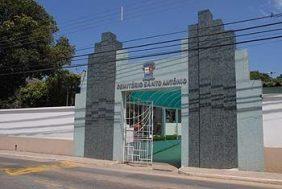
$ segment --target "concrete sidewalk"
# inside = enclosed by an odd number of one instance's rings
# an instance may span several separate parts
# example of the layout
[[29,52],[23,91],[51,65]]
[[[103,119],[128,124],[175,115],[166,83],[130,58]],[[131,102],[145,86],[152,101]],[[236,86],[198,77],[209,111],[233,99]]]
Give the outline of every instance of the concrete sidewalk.
[[259,172],[244,171],[240,171],[236,169],[208,169],[200,168],[184,167],[179,169],[179,174],[184,174],[190,176],[207,178],[220,179],[229,180],[242,181],[259,183],[268,184],[281,185],[281,189],[282,187],[282,174],[277,173]]

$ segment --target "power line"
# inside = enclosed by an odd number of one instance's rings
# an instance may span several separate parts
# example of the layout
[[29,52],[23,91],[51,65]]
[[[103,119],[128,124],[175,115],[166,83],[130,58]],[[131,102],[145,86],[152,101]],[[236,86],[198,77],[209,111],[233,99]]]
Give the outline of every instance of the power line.
[[[222,34],[231,32],[229,31],[222,31],[224,32],[219,32],[206,35],[196,36],[185,38],[180,38],[171,40],[161,41],[153,43],[148,43],[140,45],[127,47],[122,49],[122,50],[126,50],[140,48],[155,45],[165,44],[174,42],[178,42],[182,40],[187,40],[197,38],[213,36]],[[167,45],[159,47],[155,47],[143,49],[134,50],[125,52],[117,52],[117,55],[137,52],[141,52],[154,50],[179,46],[181,44],[174,44],[170,45]],[[234,31],[238,32],[243,31],[250,30],[258,28],[267,27],[279,24],[282,24],[282,22],[275,22],[275,23],[260,25],[244,28],[233,30]],[[237,35],[236,37],[248,36],[258,34],[271,32],[276,31],[281,31],[282,29],[282,28],[276,28],[278,29],[273,29],[248,33],[242,34]],[[88,56],[94,54],[92,53],[88,53],[86,54],[76,55],[71,57],[67,57],[64,59],[74,58],[78,58]],[[96,52],[95,55],[107,53],[112,52],[116,52],[116,50],[106,50],[108,51],[104,51]],[[210,41],[215,39],[205,39],[207,40],[203,40],[200,42],[205,42]],[[220,38],[216,38],[219,39],[226,39],[231,37],[229,36]],[[182,43],[182,45],[184,44],[188,44],[186,43]],[[9,68],[11,67],[7,66],[5,66]],[[83,59],[78,59],[81,60],[85,60]],[[64,60],[63,58],[62,61]]]
[[[120,76],[119,79],[124,78],[129,76],[133,76],[137,74],[136,73],[132,73],[133,72],[139,69],[141,68],[139,68],[131,69],[137,66],[133,64],[129,67],[128,67],[120,69],[116,69],[116,71],[121,71],[121,70],[125,72],[119,73],[119,77],[120,75],[125,75],[121,77]],[[185,57],[178,57],[174,59],[170,59],[173,57],[169,57],[169,61],[168,58],[164,58],[151,60],[150,61],[162,61],[161,63],[162,64],[164,64],[168,62],[175,62],[175,61],[188,58],[188,56],[183,56]],[[171,65],[161,66],[161,68],[174,66],[179,64],[186,63],[187,63],[187,60],[183,60],[185,61],[177,62]],[[89,64],[84,64],[86,65],[82,65],[81,67],[87,66]],[[130,73],[131,72],[131,74],[128,75],[128,71],[127,71],[128,69]],[[256,44],[254,45],[247,45],[250,46],[257,46]],[[257,44],[259,45],[263,45],[263,43],[259,43],[261,44]],[[270,41],[273,42],[277,42],[279,41]],[[138,62],[138,64],[142,63],[143,62]],[[280,42],[282,38],[281,38],[279,42]],[[161,60],[166,60],[164,61]]]
[[[223,32],[219,32],[206,35],[194,36],[186,38],[179,38],[171,40],[167,40],[153,43],[148,43],[140,45],[123,48],[123,50],[125,50],[137,48],[145,47],[153,45],[157,45],[161,44],[170,43],[186,39],[194,39],[200,37],[205,37],[217,35],[228,33],[231,31],[221,31]],[[259,25],[243,28],[232,30],[233,32],[237,32],[249,30],[266,27],[275,26],[273,25],[278,25],[282,24],[282,21],[278,22],[276,22],[272,23]],[[71,58],[79,57],[88,56],[93,53],[88,53],[86,54],[76,55]],[[111,50],[107,51],[104,51],[96,53],[96,54],[100,54],[110,52],[114,52]],[[166,35],[167,34],[162,34],[162,35]]]
[[[143,56],[140,56],[128,58],[116,59],[115,61],[111,61],[103,62],[104,63],[111,63],[121,61],[138,59],[151,57],[167,55],[179,53],[184,52],[196,51],[200,50],[204,50],[212,48],[217,48],[222,47],[235,45],[239,44],[243,44],[261,41],[265,41],[270,40],[282,38],[282,35],[278,35],[280,36],[275,36],[264,38],[260,38],[256,39],[248,40],[232,43],[223,44],[211,46],[195,48],[194,49],[182,50],[166,52],[151,54]],[[33,73],[60,69],[62,68],[57,68],[51,67],[53,68],[46,68],[42,69],[25,71],[19,72],[8,73],[0,74],[0,76],[14,75],[19,74]],[[86,63],[88,64],[73,65],[62,67],[65,69],[78,67],[94,65],[92,64]]]
[[[121,49],[124,50],[139,48],[155,45],[159,45],[162,44],[175,42],[183,40],[186,40],[204,37],[208,37],[212,36],[219,35],[232,32],[238,32],[260,28],[267,27],[271,26],[278,25],[282,24],[282,20],[281,22],[275,22],[273,23],[260,25],[243,28],[227,31],[220,32],[204,35],[190,37],[184,38],[180,38],[169,40],[162,41],[151,43],[142,44],[142,45],[131,46]],[[241,36],[253,35],[255,34],[264,33],[274,31],[278,31],[282,29],[272,29],[274,30],[269,30],[265,31],[255,32],[247,34],[242,34],[238,36]],[[113,50],[110,50],[106,51],[97,52],[94,54],[101,54],[111,52],[113,52]],[[92,54],[94,53],[89,53],[91,54],[86,54],[78,55],[75,57],[87,56]],[[119,54],[125,54],[123,53],[116,53]],[[205,40],[204,40],[200,42],[205,42]],[[141,50],[139,51],[144,51],[145,50]],[[127,52],[125,53],[129,53],[131,52]],[[138,51],[134,51],[137,52],[139,52]],[[150,50],[152,49],[147,49]]]
[[[271,14],[267,16],[259,17],[258,17],[247,19],[236,21],[220,24],[212,26],[208,26],[200,28],[200,29],[204,29],[216,27],[227,25],[236,24],[247,22],[259,20],[270,18],[281,17],[282,15],[282,13],[277,13],[279,14]],[[138,38],[124,41],[122,42],[125,43],[141,40],[150,39],[165,36],[181,33],[187,32],[183,30],[181,31],[179,31],[168,33],[157,35],[150,36]],[[87,48],[78,49],[77,51],[78,51],[89,49],[93,47],[85,47]],[[31,43],[26,43],[29,44]],[[0,42],[1,44],[1,40]]]
[[[182,30],[182,31],[167,33],[156,35],[151,36],[147,37],[138,38],[130,40],[124,41],[122,43],[132,42],[135,41],[149,39],[153,38],[162,37],[170,35],[178,34],[183,33],[187,33],[187,31],[186,30]],[[274,29],[265,31],[255,32],[248,34],[236,35],[236,37],[238,37],[250,35],[256,34],[265,33],[276,31],[281,31],[282,29],[280,28],[278,29]],[[95,47],[84,47],[86,48],[77,49],[76,52],[86,50],[92,49]],[[166,41],[169,43],[169,42],[173,42],[185,39],[192,39],[190,38],[176,38],[178,39]],[[206,37],[204,36],[198,36],[201,37]],[[223,33],[219,33],[217,34],[221,34]],[[130,48],[132,47],[127,47]]]
[[[152,43],[144,44],[139,46],[135,46],[124,48],[125,49],[138,48],[147,46],[152,45],[167,43],[176,41],[183,40],[183,38],[181,38],[179,39],[167,41],[164,41],[156,43]],[[243,28],[235,30],[233,31],[241,31],[245,30],[254,29],[260,27],[265,27],[273,25],[279,24],[282,22],[278,22],[274,23],[268,24],[256,26],[245,28]],[[167,46],[155,48],[145,49],[133,51],[134,52],[139,52],[143,51],[156,49],[170,47],[175,46],[177,45],[167,45]],[[84,54],[80,55],[79,55],[72,57],[71,58],[87,56],[91,55],[89,54]],[[226,32],[226,31],[225,32],[215,33],[211,35],[216,35],[221,34]],[[264,31],[260,32],[254,32],[251,34],[258,33],[263,33]],[[203,37],[208,35],[204,35],[203,36],[199,36],[199,37]],[[191,39],[192,37],[188,38],[185,39]],[[101,53],[106,53],[104,52],[98,52]],[[157,37],[155,36],[157,35],[153,36],[151,37]],[[106,51],[109,52],[113,52],[111,51]],[[247,35],[249,34],[245,34],[243,35]],[[235,22],[237,23],[240,21]],[[246,21],[245,19],[244,21]],[[230,24],[229,22],[228,24]],[[227,32],[229,32],[228,30]],[[164,35],[166,35],[165,33]],[[158,36],[160,36],[159,34]]]
[[[273,26],[282,24],[282,20],[281,22],[275,22],[273,23],[260,25],[243,28],[227,31],[220,32],[204,35],[190,37],[184,38],[180,38],[169,40],[161,41],[152,43],[148,43],[140,45],[135,46],[131,46],[121,49],[124,50],[133,49],[138,48],[150,46],[154,45],[158,45],[168,43],[176,42],[181,40],[185,40],[194,39],[200,37],[208,37],[223,34],[233,32],[238,32],[260,28]],[[271,29],[273,30],[262,31],[245,34],[238,35],[239,37],[242,36],[252,35],[261,33],[265,33],[269,32],[278,31],[282,29]],[[104,51],[95,53],[96,54],[100,54],[110,52],[114,52],[110,50],[108,51]],[[93,53],[89,53],[91,54],[86,54],[88,55],[93,54]],[[200,42],[205,42],[205,40],[204,40]],[[141,50],[139,51],[143,51],[145,50]],[[129,53],[131,52],[126,52]],[[135,52],[137,52],[136,50]],[[120,54],[119,52],[118,54]],[[123,54],[122,52],[121,54]]]
[[[282,16],[282,13],[279,13],[275,14],[271,14],[267,16],[251,18],[249,19],[240,20],[226,23],[214,25],[212,26],[207,26],[199,28],[199,30],[211,28],[228,25],[235,24],[243,23],[248,22],[265,19],[270,18],[277,18]],[[180,30],[182,31],[177,31],[173,32],[160,34],[158,35],[154,35],[143,37],[133,39],[122,41],[122,43],[128,43],[137,41],[150,39],[162,37],[179,34],[188,32],[186,31],[188,30]],[[93,46],[89,47],[82,47],[76,50],[76,52],[81,51],[92,49],[93,49]]]
[[[167,33],[166,33],[155,35],[150,36],[146,37],[137,38],[128,40],[122,41],[122,43],[126,43],[142,40],[155,38],[168,36],[173,35],[185,33],[187,33],[187,31],[185,30],[180,31]],[[93,49],[93,47],[86,47],[78,49],[77,48],[76,52],[86,50]]]
[[[279,14],[272,14],[265,16],[261,17],[257,17],[243,20],[235,21],[221,24],[212,26],[209,26],[201,27],[200,30],[210,28],[221,26],[227,25],[236,24],[247,22],[253,21],[260,20],[268,18],[281,17],[282,15],[282,13],[277,13]],[[134,40],[128,40],[130,41],[125,41],[127,42],[136,41]],[[147,39],[146,37],[141,40],[146,39]]]

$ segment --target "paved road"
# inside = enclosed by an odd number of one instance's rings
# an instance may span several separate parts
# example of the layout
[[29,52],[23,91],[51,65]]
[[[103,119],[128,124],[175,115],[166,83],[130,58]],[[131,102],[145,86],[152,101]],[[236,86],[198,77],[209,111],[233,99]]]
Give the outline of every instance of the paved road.
[[33,161],[29,160],[15,159],[8,157],[0,157],[0,189],[52,189],[56,188],[61,189],[129,189],[162,188],[201,189],[208,188],[221,189],[226,188],[230,189],[245,188],[270,188],[270,186],[258,184],[243,183],[234,181],[232,182],[213,180],[196,179],[182,175],[177,175],[177,173],[167,173],[169,172],[161,173],[159,171],[155,173],[144,173],[120,170],[116,169],[79,166],[71,162],[44,161],[44,162]]

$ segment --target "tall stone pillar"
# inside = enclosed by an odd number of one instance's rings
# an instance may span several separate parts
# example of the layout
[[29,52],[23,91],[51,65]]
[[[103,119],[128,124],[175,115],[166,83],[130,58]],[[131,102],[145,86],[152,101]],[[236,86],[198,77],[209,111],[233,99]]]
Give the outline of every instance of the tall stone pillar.
[[86,119],[85,124],[85,140],[84,155],[87,157],[91,157],[99,159],[113,160],[113,143],[114,121],[114,108],[116,63],[116,51],[122,49],[122,44],[118,41],[113,33],[108,32],[102,34],[102,38],[101,42],[95,44],[95,53],[89,57],[89,61],[87,79]]
[[235,64],[235,45],[227,45],[235,43],[235,39],[234,32],[230,31],[225,31],[221,20],[213,20],[212,14],[209,10],[199,11],[198,24],[189,26],[189,77],[189,166],[195,167],[212,168],[230,168],[237,167],[237,134],[236,87]]

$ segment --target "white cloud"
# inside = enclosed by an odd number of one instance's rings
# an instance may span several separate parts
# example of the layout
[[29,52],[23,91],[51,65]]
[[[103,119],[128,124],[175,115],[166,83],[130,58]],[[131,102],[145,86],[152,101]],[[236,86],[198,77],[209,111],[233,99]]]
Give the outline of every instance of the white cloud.
[[282,0],[272,0],[272,2],[275,8],[277,9],[281,9],[282,11]]

